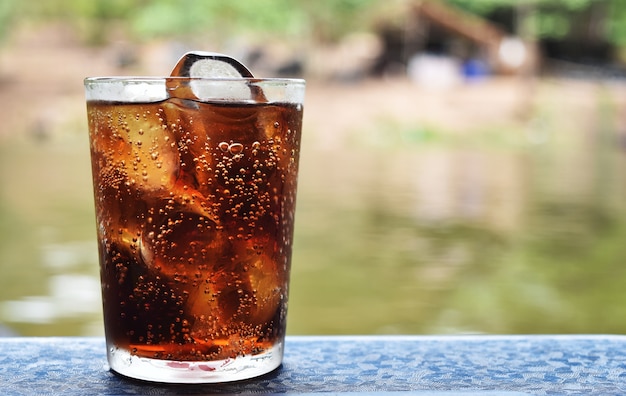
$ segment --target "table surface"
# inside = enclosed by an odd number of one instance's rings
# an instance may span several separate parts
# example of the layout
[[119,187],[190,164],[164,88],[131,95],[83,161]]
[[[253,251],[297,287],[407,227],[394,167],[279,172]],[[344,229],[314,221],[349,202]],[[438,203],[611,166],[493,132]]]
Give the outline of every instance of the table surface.
[[4,395],[71,394],[90,395],[132,395],[136,394],[165,395],[192,394],[336,394],[401,396],[406,394],[439,396],[460,395],[626,395],[626,336],[588,335],[554,335],[550,336],[291,336],[286,339],[284,363],[276,371],[259,378],[240,382],[208,385],[165,385],[135,381],[115,375],[107,368],[104,339],[98,338],[34,338],[14,337],[0,338],[0,392]]

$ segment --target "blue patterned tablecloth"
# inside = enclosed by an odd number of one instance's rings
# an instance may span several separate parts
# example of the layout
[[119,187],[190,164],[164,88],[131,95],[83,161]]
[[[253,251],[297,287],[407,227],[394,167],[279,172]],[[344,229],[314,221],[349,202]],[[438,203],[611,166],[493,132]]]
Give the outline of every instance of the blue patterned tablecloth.
[[275,371],[257,379],[234,383],[207,385],[162,385],[135,381],[120,377],[109,371],[106,362],[104,340],[99,338],[0,338],[0,395],[113,395],[242,394],[316,394],[401,395],[410,394],[439,396],[444,395],[626,395],[626,336],[581,336],[288,336],[283,365]]

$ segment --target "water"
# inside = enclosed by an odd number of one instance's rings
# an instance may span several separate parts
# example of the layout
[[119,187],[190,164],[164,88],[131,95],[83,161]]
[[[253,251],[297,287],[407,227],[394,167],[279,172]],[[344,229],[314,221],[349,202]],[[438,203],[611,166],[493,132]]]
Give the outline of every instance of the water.
[[[622,285],[626,272],[626,163],[625,130],[616,93],[598,86],[584,105],[569,103],[567,97],[540,98],[525,122],[479,126],[470,134],[453,134],[449,129],[406,120],[376,119],[347,133],[330,147],[317,138],[322,120],[305,125],[297,212],[288,331],[292,334],[475,333],[626,333],[626,290]],[[87,135],[78,125],[74,131],[39,142],[23,136],[0,139],[0,326],[19,335],[102,335],[102,328]]]
[[85,136],[74,134],[43,142],[33,141],[22,136],[2,140],[0,144],[0,269],[0,324],[10,331],[22,335],[46,335],[99,334],[101,323],[97,254],[88,146]]

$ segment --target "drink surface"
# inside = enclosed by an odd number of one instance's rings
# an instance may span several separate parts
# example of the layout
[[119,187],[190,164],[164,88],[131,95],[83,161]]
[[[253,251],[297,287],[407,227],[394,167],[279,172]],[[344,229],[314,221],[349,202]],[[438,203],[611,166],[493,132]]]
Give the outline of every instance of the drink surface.
[[286,315],[302,111],[301,105],[274,103],[203,103],[179,98],[150,103],[87,102],[96,206],[106,336],[108,345],[125,349],[137,356],[158,359],[196,361],[219,360],[260,353],[284,336]]

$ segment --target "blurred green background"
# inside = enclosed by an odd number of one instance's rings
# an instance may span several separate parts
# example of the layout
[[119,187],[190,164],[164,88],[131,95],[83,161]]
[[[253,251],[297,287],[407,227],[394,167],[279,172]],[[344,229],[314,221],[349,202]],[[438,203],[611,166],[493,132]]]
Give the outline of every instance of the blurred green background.
[[252,2],[145,0],[49,0],[44,2],[0,1],[0,335],[102,335],[94,213],[82,81],[87,75],[165,75],[185,51],[195,49],[224,52],[240,58],[259,76],[298,76],[308,80],[288,326],[290,334],[563,333],[625,333],[626,329],[626,101],[625,80],[626,0],[511,1],[499,0],[410,1],[406,0],[260,0]]

